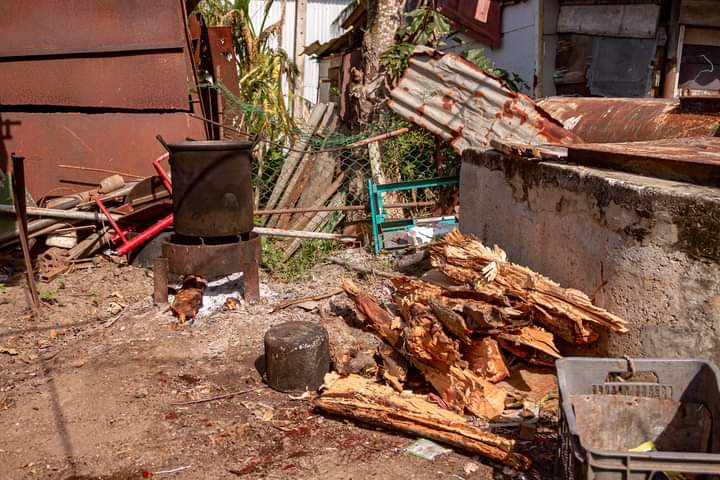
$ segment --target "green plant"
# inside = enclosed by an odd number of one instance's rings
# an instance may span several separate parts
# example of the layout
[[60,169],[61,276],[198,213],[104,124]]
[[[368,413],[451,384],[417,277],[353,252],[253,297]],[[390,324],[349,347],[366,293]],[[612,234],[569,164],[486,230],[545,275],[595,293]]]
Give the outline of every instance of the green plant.
[[406,25],[399,30],[397,36],[397,43],[382,55],[381,62],[393,82],[406,70],[412,50],[418,45],[426,45],[434,47],[450,32],[450,21],[433,7],[424,6],[415,9],[406,15]]
[[57,290],[49,289],[41,289],[39,293],[40,293],[40,299],[45,302],[49,303],[53,303],[56,299],[58,295],[58,291]]
[[262,237],[262,267],[272,276],[285,281],[294,281],[307,279],[312,268],[323,260],[339,247],[336,241],[318,240],[304,241],[292,257],[286,259],[284,253],[284,242],[278,242]]
[[230,26],[233,33],[235,59],[240,76],[239,83],[239,97],[234,95],[222,84],[214,84],[230,102],[237,117],[238,128],[253,133],[260,133],[275,141],[280,141],[294,134],[296,126],[287,108],[284,85],[290,93],[297,74],[297,68],[284,50],[272,44],[273,37],[280,37],[285,20],[286,0],[282,0],[280,20],[266,27],[265,25],[274,0],[265,0],[263,20],[257,32],[251,20],[249,0],[202,0],[197,8],[209,26]]
[[6,289],[6,285],[4,283],[0,283],[0,294],[5,293],[7,288]]
[[65,289],[66,287],[66,285],[64,277],[59,277],[58,282],[58,288],[61,289]]
[[481,68],[488,73],[502,80],[514,91],[519,91],[522,89],[529,89],[528,85],[517,73],[511,73],[506,70],[497,67],[492,60],[488,59],[485,55],[484,49],[480,48],[473,48],[463,51],[462,56],[472,63]]

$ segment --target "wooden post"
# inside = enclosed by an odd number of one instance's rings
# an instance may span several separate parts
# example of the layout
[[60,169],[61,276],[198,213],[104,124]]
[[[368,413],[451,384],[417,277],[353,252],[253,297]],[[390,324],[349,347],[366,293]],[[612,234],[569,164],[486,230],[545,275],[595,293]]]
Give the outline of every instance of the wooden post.
[[154,285],[153,300],[156,305],[164,305],[168,303],[168,284],[169,266],[168,259],[163,257],[158,257],[153,260],[153,275]]
[[27,280],[31,301],[31,307],[35,315],[40,314],[40,300],[35,281],[28,238],[25,180],[24,167],[24,157],[12,154],[12,188],[17,224],[25,265]]
[[294,85],[293,106],[293,116],[298,119],[302,119],[304,115],[303,109],[304,103],[303,97],[304,85],[304,65],[305,55],[302,53],[305,46],[307,13],[307,0],[296,0],[295,19],[294,61],[298,70],[296,80]]

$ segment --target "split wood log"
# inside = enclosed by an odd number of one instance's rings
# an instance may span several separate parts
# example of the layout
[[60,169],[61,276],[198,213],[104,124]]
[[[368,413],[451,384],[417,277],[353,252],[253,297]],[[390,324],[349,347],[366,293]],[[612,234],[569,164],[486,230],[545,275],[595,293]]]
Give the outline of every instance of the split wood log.
[[496,383],[510,376],[510,373],[501,352],[497,341],[490,337],[486,337],[481,340],[474,340],[471,345],[467,346],[462,350],[464,359],[468,362],[470,369],[475,373],[493,383]]
[[566,340],[582,346],[597,339],[597,333],[593,330],[592,325],[599,325],[618,333],[624,333],[628,331],[623,319],[593,304],[587,295],[577,290],[561,287],[551,280],[523,266],[514,264],[506,260],[504,251],[497,247],[490,249],[472,237],[467,237],[456,230],[446,236],[444,240],[431,248],[431,263],[446,275],[459,283],[471,286],[475,290],[494,297],[496,301],[506,300],[509,304],[529,304],[538,314],[536,319],[552,332]]
[[410,366],[404,357],[399,352],[383,342],[377,349],[377,353],[382,363],[381,376],[392,388],[398,392],[404,391],[404,383],[406,382]]
[[505,392],[471,372],[459,351],[459,342],[447,336],[440,321],[435,317],[429,307],[409,300],[402,300],[402,319],[382,307],[376,299],[362,290],[350,280],[346,279],[342,283],[342,287],[354,302],[361,320],[392,347],[400,351],[414,367],[418,369],[452,410],[461,412],[465,409],[476,416],[484,418],[493,418],[501,414],[504,409]]
[[378,374],[378,366],[374,358],[375,351],[382,345],[382,341],[376,336],[370,333],[348,325],[342,317],[325,313],[321,309],[321,317],[320,324],[328,331],[330,357],[335,371],[344,376],[351,374],[358,374],[373,378]]
[[411,301],[403,300],[402,313],[406,325],[403,331],[404,345],[408,360],[420,371],[451,409],[461,412],[466,409],[475,416],[491,419],[502,414],[505,406],[506,391],[499,388],[472,372],[460,352],[460,343],[446,334],[441,323],[433,314],[430,308]]
[[510,342],[518,346],[524,346],[542,352],[554,359],[563,358],[554,343],[554,339],[552,333],[540,329],[536,327],[524,327],[514,332],[501,333],[496,337],[506,342]]
[[355,375],[342,378],[330,373],[327,377],[321,394],[313,400],[313,404],[320,409],[340,416],[352,418],[374,425],[384,427],[438,441],[503,463],[519,470],[524,470],[530,467],[530,460],[521,454],[513,451],[515,445],[513,440],[486,431],[469,423],[465,417],[442,408],[428,401],[421,396],[405,392],[401,394],[386,386],[375,383],[368,379]]
[[309,141],[311,137],[318,129],[327,108],[327,104],[319,103],[314,106],[312,110],[306,126],[302,131],[292,150],[283,163],[280,173],[269,198],[265,206],[266,209],[272,209],[276,207],[281,196],[284,192],[288,183],[289,182],[305,152],[309,146]]
[[180,323],[184,323],[189,319],[195,318],[202,306],[203,293],[207,283],[203,278],[195,276],[189,276],[183,280],[183,284],[181,290],[176,294],[170,307],[173,313],[177,316]]
[[355,242],[357,238],[340,234],[308,231],[286,230],[263,227],[254,227],[253,232],[263,236],[269,236],[289,238],[319,239],[322,240],[334,240],[349,243]]

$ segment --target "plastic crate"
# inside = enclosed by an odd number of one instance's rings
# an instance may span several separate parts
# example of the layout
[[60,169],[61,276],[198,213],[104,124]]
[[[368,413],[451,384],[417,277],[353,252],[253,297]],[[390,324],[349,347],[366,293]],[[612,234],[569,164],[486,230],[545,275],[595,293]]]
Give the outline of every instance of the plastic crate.
[[[718,381],[720,374],[713,364],[700,360],[564,358],[556,362],[561,403],[561,444],[560,455],[566,480],[637,480],[666,478],[666,472],[690,474],[692,479],[720,479],[720,387]],[[703,415],[709,414],[709,425],[702,435],[708,435],[706,451],[652,451],[643,453],[590,448],[581,436],[572,402],[571,396],[587,395],[589,399],[598,394],[603,395],[625,395],[640,399],[649,398],[665,399],[704,406]],[[650,379],[635,380],[639,377],[654,377]]]

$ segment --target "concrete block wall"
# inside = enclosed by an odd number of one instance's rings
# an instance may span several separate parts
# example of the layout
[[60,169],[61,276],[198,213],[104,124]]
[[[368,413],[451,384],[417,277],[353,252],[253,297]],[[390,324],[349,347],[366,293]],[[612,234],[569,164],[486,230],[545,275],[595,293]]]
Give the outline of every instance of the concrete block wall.
[[510,260],[525,265],[568,287],[578,288],[594,298],[597,304],[626,318],[631,332],[625,335],[603,334],[599,342],[588,350],[564,344],[566,354],[629,355],[639,357],[694,357],[711,359],[720,365],[720,190],[618,172],[554,163],[509,159],[495,152],[466,151],[463,158],[460,185],[460,227],[463,232],[474,234],[487,244],[498,244],[506,251]]

